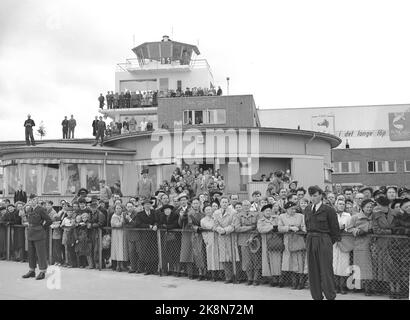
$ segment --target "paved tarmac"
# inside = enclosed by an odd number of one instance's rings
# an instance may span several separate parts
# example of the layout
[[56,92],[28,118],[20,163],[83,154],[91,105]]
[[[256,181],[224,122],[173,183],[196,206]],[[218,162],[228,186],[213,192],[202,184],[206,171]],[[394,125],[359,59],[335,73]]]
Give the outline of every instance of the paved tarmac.
[[[108,299],[133,300],[143,299],[154,300],[235,300],[311,300],[309,290],[292,290],[288,288],[274,288],[266,285],[254,286],[247,286],[243,284],[227,284],[216,282],[190,280],[183,278],[151,276],[145,276],[141,274],[132,274],[115,272],[108,270],[100,271],[96,270],[74,269],[60,268],[60,272],[49,273],[45,280],[37,281],[33,278],[23,280],[21,276],[28,271],[28,263],[0,261],[0,300],[8,299],[31,300],[89,299],[104,300]],[[388,297],[367,297],[362,294],[348,294],[346,295],[338,295],[337,299],[344,300],[381,300],[388,299]],[[57,274],[60,273],[59,281],[51,281],[58,278]]]

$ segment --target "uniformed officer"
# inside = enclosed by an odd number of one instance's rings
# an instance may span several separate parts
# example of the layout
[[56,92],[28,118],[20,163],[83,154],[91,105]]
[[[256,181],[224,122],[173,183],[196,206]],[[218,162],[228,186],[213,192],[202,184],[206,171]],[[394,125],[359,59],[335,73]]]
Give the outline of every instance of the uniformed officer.
[[[47,257],[46,240],[47,236],[46,229],[52,222],[46,211],[47,210],[38,204],[38,198],[34,195],[30,195],[32,207],[28,214],[28,226],[27,230],[28,250],[29,272],[21,277],[26,278],[24,279],[34,277],[38,280],[44,279],[47,268]],[[38,261],[40,272],[37,277],[36,277],[35,273],[37,262]]]
[[307,259],[310,289],[313,300],[323,300],[323,292],[327,300],[334,300],[336,297],[336,292],[334,280],[333,263],[333,244],[340,240],[340,231],[336,212],[334,208],[322,203],[322,190],[317,186],[311,186],[308,190],[309,195],[311,196],[312,204],[305,209],[305,218],[307,233]]

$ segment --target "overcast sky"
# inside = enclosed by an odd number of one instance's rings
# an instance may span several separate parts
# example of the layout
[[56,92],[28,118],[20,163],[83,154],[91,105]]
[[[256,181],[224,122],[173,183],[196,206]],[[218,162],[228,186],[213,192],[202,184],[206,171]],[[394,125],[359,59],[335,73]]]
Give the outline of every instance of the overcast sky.
[[0,140],[24,140],[23,122],[29,112],[38,126],[43,120],[48,132],[47,138],[61,138],[61,122],[64,116],[73,114],[77,120],[77,137],[91,137],[91,123],[98,110],[98,93],[114,89],[115,64],[132,57],[133,34],[137,45],[149,41],[159,41],[164,34],[172,35],[172,40],[199,45],[202,58],[206,58],[211,66],[217,84],[226,91],[226,76],[230,77],[230,94],[253,94],[257,105],[262,108],[305,107],[404,103],[410,102],[410,25],[408,1],[347,0],[339,1],[289,1],[176,1],[158,0],[150,2],[116,0],[112,1],[0,0]]

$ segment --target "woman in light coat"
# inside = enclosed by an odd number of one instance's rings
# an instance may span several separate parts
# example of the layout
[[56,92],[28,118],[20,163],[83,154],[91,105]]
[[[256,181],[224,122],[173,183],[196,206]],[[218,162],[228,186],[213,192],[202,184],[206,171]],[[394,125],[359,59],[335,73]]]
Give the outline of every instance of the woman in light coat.
[[[343,244],[349,240],[353,242],[352,236],[342,236],[343,241],[337,242],[333,245],[333,268],[335,277],[336,287],[337,293],[345,294],[347,293],[345,289],[346,281],[350,273],[349,271],[350,259],[350,251],[347,251]],[[345,201],[341,200],[337,200],[335,203],[335,207],[337,215],[339,225],[341,232],[345,231],[350,221],[351,217],[350,213],[344,212],[345,206]]]
[[303,289],[302,283],[304,287],[304,274],[306,247],[304,237],[305,236],[294,234],[299,231],[306,232],[306,228],[303,214],[296,212],[297,204],[293,202],[287,202],[284,207],[286,213],[280,215],[278,222],[278,231],[284,233],[284,244],[285,248],[282,257],[282,271],[290,273],[292,280],[292,289]]
[[361,281],[361,284],[364,288],[366,296],[371,294],[371,284],[373,277],[371,256],[370,247],[370,242],[371,238],[367,235],[372,231],[372,213],[374,204],[371,199],[366,199],[361,204],[361,211],[352,216],[347,227],[347,232],[352,233],[354,237],[353,262],[353,265],[358,267],[354,272],[353,276],[357,276],[356,281]]
[[213,218],[213,212],[211,204],[205,204],[203,209],[204,211],[205,217],[201,219],[200,223],[202,230],[202,235],[206,248],[206,252],[207,270],[211,272],[211,276],[208,278],[217,281],[216,271],[221,270],[219,258],[218,241],[218,235],[215,231],[215,222]]
[[112,234],[111,237],[111,260],[117,261],[117,271],[121,272],[125,270],[123,263],[128,260],[127,253],[127,244],[124,237],[124,232],[123,228],[124,222],[123,208],[121,204],[117,204],[114,208],[114,213],[111,219]]
[[229,202],[227,197],[221,197],[220,202],[221,208],[215,211],[213,217],[215,221],[215,229],[218,234],[218,246],[220,262],[222,262],[224,268],[226,283],[233,283],[233,261],[239,261],[239,253],[236,238],[236,236],[231,236],[235,229],[239,227],[239,224],[236,215],[236,211],[228,207]]
[[262,212],[263,216],[258,220],[257,224],[257,228],[258,232],[262,234],[262,277],[272,277],[271,286],[283,285],[279,280],[281,274],[282,254],[282,250],[272,250],[268,247],[267,243],[268,237],[280,237],[276,240],[281,240],[283,243],[283,236],[277,233],[278,231],[278,222],[280,209],[279,204],[275,202],[273,205],[268,205],[262,208]]

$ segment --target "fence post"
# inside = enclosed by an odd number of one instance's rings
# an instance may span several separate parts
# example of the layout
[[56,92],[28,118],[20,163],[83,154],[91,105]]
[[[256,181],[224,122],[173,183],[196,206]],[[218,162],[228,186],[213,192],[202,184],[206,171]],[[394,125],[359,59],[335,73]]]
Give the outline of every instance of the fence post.
[[162,251],[161,240],[161,236],[160,229],[157,229],[157,233],[158,251],[158,268],[160,276],[162,276]]
[[49,235],[49,240],[48,238],[49,242],[49,263],[51,266],[52,262],[52,229],[50,228],[48,229]]
[[102,267],[102,261],[103,263],[102,254],[102,249],[103,251],[102,244],[102,230],[100,227],[98,230],[98,234],[99,250],[99,271],[101,271]]
[[233,277],[233,283],[237,283],[237,278],[236,261],[236,252],[234,242],[234,238],[236,234],[235,233],[231,233],[231,243],[232,257]]
[[9,260],[10,260],[10,230],[11,226],[9,225],[7,225],[6,228],[6,259]]

